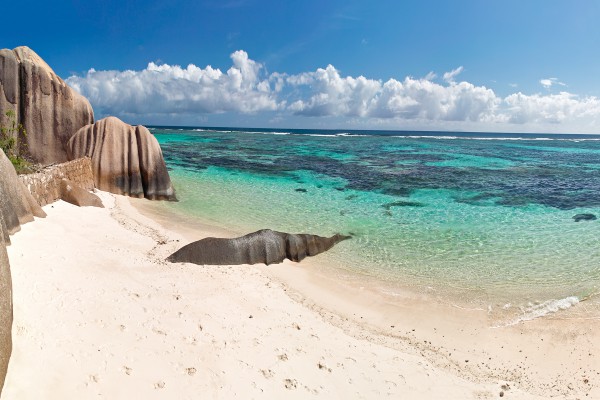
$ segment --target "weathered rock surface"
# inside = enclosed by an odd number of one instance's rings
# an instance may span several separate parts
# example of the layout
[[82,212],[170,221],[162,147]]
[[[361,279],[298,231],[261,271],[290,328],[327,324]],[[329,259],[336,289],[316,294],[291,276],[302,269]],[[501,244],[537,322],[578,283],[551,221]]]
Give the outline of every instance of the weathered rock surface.
[[91,159],[86,157],[64,163],[56,164],[47,167],[35,173],[24,175],[19,175],[19,178],[32,195],[36,202],[42,207],[61,199],[62,195],[61,183],[62,179],[66,179],[76,186],[91,192],[95,188],[94,179],[91,163]]
[[186,245],[168,257],[167,260],[171,262],[187,262],[202,265],[231,265],[263,263],[268,265],[281,262],[286,258],[298,262],[308,256],[313,256],[328,250],[336,244],[343,240],[349,239],[351,237],[337,234],[329,238],[307,234],[291,234],[269,230],[258,231],[238,238],[229,239],[209,237]]
[[13,166],[2,150],[0,150],[0,213],[2,216],[5,239],[10,244],[8,234],[12,234],[19,230],[21,224],[32,221],[34,216],[41,217],[46,217],[45,213],[33,198],[31,194],[19,179]]
[[115,117],[108,117],[82,128],[67,142],[68,158],[73,159],[87,156],[92,159],[92,166],[96,187],[102,190],[133,197],[144,197],[155,200],[176,200],[174,190],[157,140],[145,127],[141,126],[134,127],[123,122]]
[[[0,394],[3,387],[12,350],[12,335],[11,337],[13,318],[12,295],[12,285],[9,261],[6,250],[6,244],[3,238],[6,233],[0,223],[0,253]],[[0,215],[1,220],[3,215]]]
[[74,205],[81,207],[86,207],[90,206],[95,207],[104,208],[103,204],[100,198],[94,194],[82,188],[77,186],[71,182],[66,179],[61,179],[61,196],[62,200]]
[[13,50],[5,49],[0,50],[0,124],[6,124],[6,117],[4,113],[8,110],[14,110],[17,122],[22,123],[27,132],[25,149],[34,161],[45,164],[67,161],[66,142],[81,127],[94,122],[93,110],[88,100],[73,90],[32,50],[27,47],[18,47]]

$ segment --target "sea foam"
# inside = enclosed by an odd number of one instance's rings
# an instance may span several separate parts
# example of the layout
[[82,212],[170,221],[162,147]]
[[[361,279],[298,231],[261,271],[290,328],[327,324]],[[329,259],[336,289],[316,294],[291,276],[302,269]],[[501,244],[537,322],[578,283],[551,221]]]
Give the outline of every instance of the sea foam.
[[579,298],[575,296],[570,296],[562,299],[554,299],[541,303],[522,308],[523,313],[521,315],[505,324],[502,324],[494,327],[500,327],[516,325],[518,323],[532,320],[546,316],[564,310],[571,308],[580,302]]
[[282,132],[276,131],[258,131],[254,132],[255,131],[249,133],[265,134],[266,135],[289,135],[292,133],[283,131]]

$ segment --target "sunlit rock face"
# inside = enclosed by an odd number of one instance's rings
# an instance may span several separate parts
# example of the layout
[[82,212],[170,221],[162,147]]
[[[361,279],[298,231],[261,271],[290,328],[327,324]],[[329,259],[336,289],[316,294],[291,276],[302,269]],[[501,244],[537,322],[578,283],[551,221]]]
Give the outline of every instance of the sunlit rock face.
[[74,159],[87,156],[91,158],[96,187],[102,190],[133,197],[146,198],[154,200],[176,200],[175,193],[165,164],[160,146],[154,136],[143,126],[131,126],[114,117],[108,117],[81,128],[69,141],[67,145],[69,158]]
[[13,50],[5,49],[0,50],[0,124],[6,126],[9,121],[5,114],[7,110],[15,111],[15,121],[22,124],[28,134],[21,141],[21,151],[26,152],[36,163],[47,164],[63,162],[68,161],[65,145],[71,136],[81,127],[94,122],[93,110],[88,100],[73,90],[57,75],[47,63],[32,50],[27,47],[18,47]]

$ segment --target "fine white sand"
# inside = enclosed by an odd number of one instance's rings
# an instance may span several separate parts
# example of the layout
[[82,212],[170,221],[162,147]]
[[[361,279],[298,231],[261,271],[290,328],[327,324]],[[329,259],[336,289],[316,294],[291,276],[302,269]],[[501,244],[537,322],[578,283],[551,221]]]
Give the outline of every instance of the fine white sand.
[[[490,329],[481,313],[445,308],[422,299],[398,297],[395,305],[364,289],[342,286],[312,272],[319,256],[298,265],[290,262],[269,266],[205,266],[165,263],[163,258],[190,240],[189,232],[168,230],[135,209],[128,198],[99,192],[106,208],[78,208],[62,201],[43,207],[49,216],[26,225],[11,239],[13,243],[8,249],[13,279],[14,312],[13,351],[2,399],[223,399],[278,398],[377,399],[383,398],[432,399],[558,398],[599,398],[598,321],[546,319],[507,328]],[[193,234],[199,239],[213,232],[199,230]]]

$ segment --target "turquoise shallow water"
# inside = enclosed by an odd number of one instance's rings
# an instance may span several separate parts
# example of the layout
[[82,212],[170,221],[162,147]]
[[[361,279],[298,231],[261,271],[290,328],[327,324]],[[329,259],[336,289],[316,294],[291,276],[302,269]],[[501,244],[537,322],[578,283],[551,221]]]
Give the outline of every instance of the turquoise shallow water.
[[525,136],[505,138],[498,134],[464,137],[457,134],[438,136],[326,132],[318,131],[264,132],[232,130],[185,130],[152,128],[163,150],[180,202],[167,204],[172,211],[195,217],[243,233],[263,228],[328,235],[338,232],[353,235],[352,240],[343,242],[322,257],[346,279],[379,281],[386,292],[407,288],[474,307],[488,308],[492,314],[508,318],[530,319],[567,308],[585,299],[587,304],[593,303],[600,286],[600,220],[575,222],[572,217],[580,213],[600,214],[600,141],[573,137],[552,140]]

